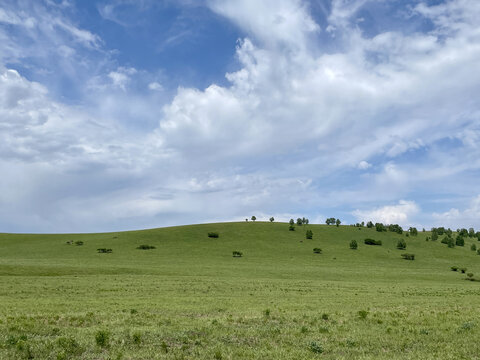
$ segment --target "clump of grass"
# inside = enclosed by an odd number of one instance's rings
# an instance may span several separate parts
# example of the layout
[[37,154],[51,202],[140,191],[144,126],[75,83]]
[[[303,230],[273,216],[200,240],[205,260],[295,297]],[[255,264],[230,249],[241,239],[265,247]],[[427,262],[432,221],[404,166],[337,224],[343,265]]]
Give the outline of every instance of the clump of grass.
[[323,321],[324,320],[326,321],[329,320],[329,315],[327,313],[323,313],[321,317]]
[[208,237],[211,238],[219,238],[219,233],[217,232],[208,232]]
[[165,341],[162,341],[160,345],[160,347],[165,354],[169,352],[169,347]]
[[380,246],[382,245],[382,241],[380,240],[375,240],[370,238],[366,238],[364,241],[365,244],[368,245],[375,245]]
[[462,274],[466,273],[467,269],[466,268],[462,268],[460,269],[461,273],[464,273]]
[[156,249],[156,247],[155,246],[147,245],[141,245],[139,246],[135,249],[145,250]]
[[310,351],[316,354],[320,354],[324,352],[324,350],[322,346],[318,343],[314,341],[313,341],[311,342],[310,342],[308,347]]
[[268,309],[263,310],[265,311],[263,312],[265,317],[269,317],[271,312],[271,310],[267,308]]
[[214,354],[214,359],[217,360],[222,360],[223,358],[222,354],[220,350],[216,350]]
[[99,253],[111,253],[114,251],[110,248],[98,248],[97,251]]
[[232,253],[233,257],[242,257],[243,255],[243,253],[239,251],[233,251]]
[[310,229],[306,231],[306,239],[311,239],[313,238],[313,234],[312,229],[311,231]]
[[75,241],[75,245],[77,246],[81,246],[84,245],[84,242],[79,240],[77,241]]
[[365,310],[360,310],[359,312],[358,310],[358,315],[360,319],[366,319],[367,315],[368,317],[369,312]]
[[313,251],[315,254],[321,254],[322,253],[322,249],[320,248],[314,248]]
[[108,331],[104,330],[100,330],[96,332],[95,337],[95,341],[98,346],[103,347],[103,348],[108,347],[109,344],[110,334]]
[[133,343],[139,345],[142,341],[142,335],[141,333],[137,331],[132,334],[132,339]]
[[57,339],[57,344],[61,351],[58,355],[56,359],[64,359],[75,358],[81,355],[85,350],[73,337],[61,337]]
[[405,254],[401,254],[401,257],[406,260],[415,260],[415,256],[414,254],[404,253]]

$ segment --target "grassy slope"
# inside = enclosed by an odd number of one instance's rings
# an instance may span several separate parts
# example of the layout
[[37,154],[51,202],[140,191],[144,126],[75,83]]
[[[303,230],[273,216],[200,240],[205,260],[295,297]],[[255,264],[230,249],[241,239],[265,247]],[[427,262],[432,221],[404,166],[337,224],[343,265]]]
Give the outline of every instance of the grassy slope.
[[[250,222],[197,225],[118,233],[62,235],[24,235],[0,234],[0,358],[24,358],[141,359],[163,358],[208,359],[270,358],[275,359],[326,358],[331,359],[388,358],[417,359],[478,359],[480,328],[478,302],[480,283],[464,281],[464,275],[449,270],[453,264],[480,275],[480,257],[470,250],[471,239],[467,240],[465,247],[450,249],[439,242],[425,242],[426,232],[410,238],[392,233],[378,233],[374,229],[309,225],[314,234],[314,240],[304,240],[305,226],[289,233],[287,224]],[[95,344],[95,335],[101,329],[110,333],[109,346],[103,348]],[[364,237],[383,240],[383,247],[363,245]],[[399,238],[407,239],[407,251],[396,250],[395,245]],[[399,258],[402,252],[415,253],[416,261],[406,261]],[[155,245],[157,249],[147,251],[135,250],[139,244]],[[96,254],[98,247],[113,248],[113,254]],[[358,251],[350,250],[348,245],[352,238],[359,242]],[[66,240],[84,240],[84,246],[66,245]],[[205,235],[209,231],[218,231],[221,238],[211,239]],[[312,352],[312,341],[323,349],[322,355]],[[242,250],[244,258],[232,258],[232,250]],[[312,254],[313,247],[323,248],[323,255]],[[359,310],[369,311],[365,319],[358,317]]]

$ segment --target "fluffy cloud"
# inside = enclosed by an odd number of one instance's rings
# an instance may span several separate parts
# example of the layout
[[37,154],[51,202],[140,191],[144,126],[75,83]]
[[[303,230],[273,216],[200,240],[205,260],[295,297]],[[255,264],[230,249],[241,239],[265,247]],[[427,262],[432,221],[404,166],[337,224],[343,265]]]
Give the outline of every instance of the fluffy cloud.
[[469,207],[462,210],[456,208],[452,208],[446,212],[440,213],[433,213],[433,218],[437,226],[452,227],[450,228],[456,229],[462,227],[468,228],[475,225],[478,226],[478,219],[480,219],[480,194],[470,201]]
[[419,212],[419,206],[413,201],[400,200],[397,205],[389,205],[369,210],[356,210],[352,213],[357,219],[359,221],[366,221],[378,222],[386,224],[399,224],[406,227],[411,226],[412,217]]

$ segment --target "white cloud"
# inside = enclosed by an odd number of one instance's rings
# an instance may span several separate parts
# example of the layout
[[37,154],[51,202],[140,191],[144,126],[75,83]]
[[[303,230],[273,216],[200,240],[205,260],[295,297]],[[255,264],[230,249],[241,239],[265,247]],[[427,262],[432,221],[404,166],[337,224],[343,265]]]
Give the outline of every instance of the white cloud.
[[162,91],[163,89],[162,85],[160,83],[156,82],[152,82],[148,84],[148,88],[153,91]]
[[475,226],[477,227],[480,225],[479,221],[480,217],[480,195],[478,195],[470,201],[469,207],[462,210],[456,208],[452,208],[447,211],[442,213],[438,213],[434,212],[432,216],[437,226],[451,227],[451,228],[455,229],[463,227],[467,228]]
[[411,225],[410,222],[414,220],[412,217],[416,215],[420,210],[417,204],[413,201],[400,200],[397,205],[390,205],[369,210],[355,210],[352,214],[356,217],[358,221],[366,221],[378,222],[386,224],[399,224],[402,226],[407,227]]
[[357,167],[362,170],[365,170],[371,167],[372,165],[366,161],[363,160],[358,163]]

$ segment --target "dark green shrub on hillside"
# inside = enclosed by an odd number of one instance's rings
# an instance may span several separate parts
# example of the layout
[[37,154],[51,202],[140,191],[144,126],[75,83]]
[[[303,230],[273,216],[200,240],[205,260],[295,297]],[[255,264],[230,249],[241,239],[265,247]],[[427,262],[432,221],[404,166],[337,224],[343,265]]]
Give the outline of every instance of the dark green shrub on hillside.
[[208,232],[208,237],[213,238],[217,238],[219,237],[219,233],[217,232]]
[[306,239],[311,239],[313,238],[313,234],[312,230],[307,230],[306,233]]
[[466,273],[467,268],[466,270],[466,268],[462,268],[460,269],[461,273]]
[[460,229],[457,229],[458,234],[461,236],[468,236],[468,230],[464,228]]
[[448,248],[453,248],[455,247],[455,243],[453,239],[454,238],[449,237],[448,240],[447,244]]
[[291,224],[290,226],[289,224],[289,231],[295,231],[295,226]]
[[292,227],[295,223],[296,222],[292,219],[290,219],[289,223]]
[[406,260],[415,260],[415,255],[413,254],[403,253],[405,254],[401,254],[402,258]]
[[403,232],[403,230],[401,226],[397,224],[392,224],[388,225],[388,231],[394,232],[400,234],[404,233]]
[[472,251],[476,251],[477,249],[475,244],[472,244],[470,248]]
[[477,249],[477,255],[480,255],[480,249]]
[[243,253],[239,251],[233,251],[232,253],[233,257],[242,257],[243,255]]
[[468,235],[470,237],[475,237],[475,232],[474,228],[469,228]]
[[297,222],[296,222],[298,226],[302,226],[303,224],[302,219],[301,218],[297,218]]
[[456,272],[457,270],[458,272],[458,266],[453,266],[452,265],[451,270]]
[[137,249],[144,250],[156,249],[156,247],[155,246],[147,245],[141,245],[137,247]]
[[366,319],[367,316],[369,312],[365,310],[362,310],[358,311],[359,318],[362,319]]
[[463,237],[459,235],[456,238],[455,245],[458,246],[464,246],[465,242]]
[[448,237],[447,236],[443,238],[442,237],[441,243],[443,244],[447,244],[448,242]]
[[471,279],[472,279],[474,274],[472,273],[467,273],[468,278]]
[[309,345],[309,350],[314,353],[316,354],[320,354],[324,352],[324,350],[322,346],[316,342],[314,341],[312,341]]
[[381,223],[376,223],[375,225],[376,231],[380,232],[387,231],[387,228]]
[[432,230],[432,234],[431,239],[433,241],[437,241],[438,239],[438,234],[437,232],[433,232]]
[[418,231],[415,227],[411,227],[410,226],[409,231],[412,236],[416,236],[418,235]]
[[407,248],[406,247],[407,245],[405,240],[401,239],[402,240],[398,240],[397,245],[397,249],[403,250]]
[[77,241],[75,241],[75,245],[77,246],[81,246],[84,245],[84,242],[79,240]]
[[376,245],[380,246],[382,245],[382,241],[380,240],[376,240],[368,238],[367,237],[364,241],[365,244],[368,245]]
[[313,251],[315,254],[321,254],[322,253],[322,249],[320,248],[314,248]]
[[357,249],[358,247],[357,241],[355,240],[351,240],[350,245],[349,243],[350,249]]
[[98,248],[97,251],[99,253],[112,253],[113,251],[112,249],[108,248]]

